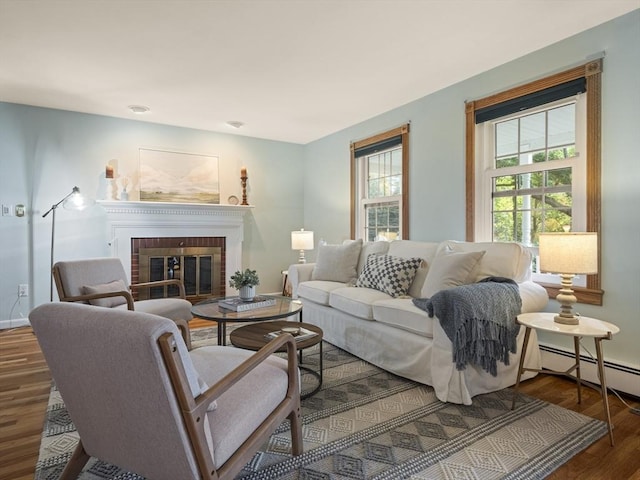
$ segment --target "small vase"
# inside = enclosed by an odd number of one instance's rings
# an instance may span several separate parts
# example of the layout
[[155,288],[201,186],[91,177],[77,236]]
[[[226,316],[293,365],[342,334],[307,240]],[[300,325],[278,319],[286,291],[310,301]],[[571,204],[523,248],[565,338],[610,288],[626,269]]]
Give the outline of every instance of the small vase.
[[250,301],[254,299],[255,295],[255,286],[244,286],[239,289],[239,296],[241,300],[246,301]]

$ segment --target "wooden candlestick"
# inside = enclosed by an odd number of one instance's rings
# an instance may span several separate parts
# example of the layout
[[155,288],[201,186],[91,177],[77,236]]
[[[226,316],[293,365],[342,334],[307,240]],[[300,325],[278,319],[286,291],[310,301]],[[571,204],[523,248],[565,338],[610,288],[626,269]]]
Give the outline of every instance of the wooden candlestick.
[[241,205],[249,205],[247,201],[247,193],[246,188],[248,176],[247,175],[247,171],[246,167],[242,167],[241,170],[241,174],[242,196],[242,201]]

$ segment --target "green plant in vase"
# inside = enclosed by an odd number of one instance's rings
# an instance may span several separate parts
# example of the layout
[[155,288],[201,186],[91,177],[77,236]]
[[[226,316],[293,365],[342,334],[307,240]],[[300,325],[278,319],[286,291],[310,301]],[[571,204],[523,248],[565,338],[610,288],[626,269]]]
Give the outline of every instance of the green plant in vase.
[[229,285],[238,290],[240,299],[247,301],[252,301],[256,293],[255,288],[259,283],[259,278],[256,271],[247,268],[244,272],[236,271],[230,278]]

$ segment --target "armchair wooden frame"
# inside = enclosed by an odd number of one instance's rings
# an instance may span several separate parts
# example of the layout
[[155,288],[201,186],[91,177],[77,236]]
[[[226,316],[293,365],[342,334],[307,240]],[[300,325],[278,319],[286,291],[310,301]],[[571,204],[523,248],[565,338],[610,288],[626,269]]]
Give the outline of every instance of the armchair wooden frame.
[[[277,337],[200,395],[194,398],[190,390],[184,367],[179,354],[173,334],[165,333],[158,340],[159,347],[182,414],[189,441],[197,463],[201,480],[231,480],[251,459],[257,450],[286,418],[290,420],[293,456],[303,454],[302,429],[300,399],[300,389],[296,346],[294,338],[288,334]],[[288,368],[288,386],[286,396],[281,402],[231,457],[219,468],[215,468],[205,435],[205,418],[208,406],[271,355],[286,345]],[[76,479],[90,458],[80,441],[60,478],[66,480]]]
[[[183,283],[178,279],[172,279],[138,283],[129,285],[127,290],[89,294],[77,295],[73,296],[66,293],[64,289],[64,282],[62,281],[61,274],[57,265],[53,265],[52,272],[60,301],[67,302],[88,302],[91,300],[114,297],[124,297],[126,301],[128,310],[134,311],[134,300],[132,290],[136,289],[158,287],[173,285],[178,286],[179,295],[175,297],[186,300],[186,293]],[[176,323],[187,345],[188,349],[191,349],[190,331],[186,320],[175,320]]]

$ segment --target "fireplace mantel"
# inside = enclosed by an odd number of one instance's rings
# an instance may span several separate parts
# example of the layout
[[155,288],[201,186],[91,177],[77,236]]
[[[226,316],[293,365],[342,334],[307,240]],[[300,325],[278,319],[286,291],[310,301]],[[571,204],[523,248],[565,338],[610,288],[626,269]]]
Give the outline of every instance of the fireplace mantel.
[[188,215],[224,217],[234,217],[242,219],[246,212],[252,209],[254,206],[207,204],[181,203],[149,202],[123,201],[98,201],[98,204],[102,206],[109,215],[125,215],[129,214],[140,215],[151,215],[155,214],[164,215]]
[[173,237],[226,237],[226,276],[231,276],[236,271],[242,269],[242,247],[244,228],[244,217],[253,207],[247,206],[145,202],[117,201],[98,201],[106,212],[109,243],[112,256],[120,258],[128,275],[131,275],[131,238]]

